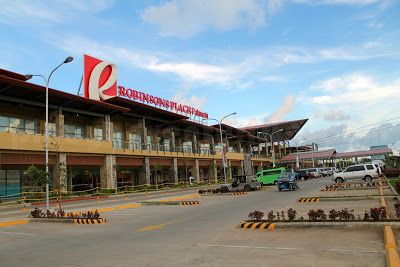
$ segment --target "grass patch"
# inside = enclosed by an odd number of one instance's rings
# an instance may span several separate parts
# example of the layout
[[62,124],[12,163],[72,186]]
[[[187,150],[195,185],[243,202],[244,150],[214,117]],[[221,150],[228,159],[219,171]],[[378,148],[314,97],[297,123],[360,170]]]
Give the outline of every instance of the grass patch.
[[390,183],[393,187],[397,192],[396,187],[396,183],[400,181],[400,178],[398,177],[388,177],[389,184]]

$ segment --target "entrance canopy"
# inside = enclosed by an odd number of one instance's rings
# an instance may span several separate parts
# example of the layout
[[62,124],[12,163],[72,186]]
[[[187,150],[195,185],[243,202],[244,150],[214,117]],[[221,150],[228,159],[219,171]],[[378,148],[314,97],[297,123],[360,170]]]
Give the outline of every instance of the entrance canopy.
[[273,141],[283,141],[292,140],[294,137],[309,119],[302,119],[300,120],[295,120],[283,122],[272,123],[246,127],[240,128],[241,130],[246,131],[253,135],[257,136],[257,133],[260,132],[271,134],[276,131],[283,129],[283,132],[277,132],[273,137]]

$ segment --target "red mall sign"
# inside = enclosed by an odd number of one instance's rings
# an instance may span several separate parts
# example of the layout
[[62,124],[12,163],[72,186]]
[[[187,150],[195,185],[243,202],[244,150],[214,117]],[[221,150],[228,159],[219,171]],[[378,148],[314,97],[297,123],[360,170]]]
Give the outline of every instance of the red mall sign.
[[181,104],[155,96],[122,86],[117,86],[117,68],[115,64],[98,59],[84,54],[84,96],[91,99],[103,101],[116,96],[127,98],[131,100],[148,104],[167,110],[173,111],[207,119],[209,114],[200,111],[196,108]]

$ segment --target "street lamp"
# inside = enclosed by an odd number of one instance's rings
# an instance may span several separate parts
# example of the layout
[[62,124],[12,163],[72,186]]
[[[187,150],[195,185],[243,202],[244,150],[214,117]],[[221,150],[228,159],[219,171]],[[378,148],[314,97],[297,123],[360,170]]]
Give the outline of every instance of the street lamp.
[[[273,164],[273,168],[275,168],[275,154],[273,142],[273,138],[272,140],[273,135],[279,132],[283,132],[285,130],[282,128],[278,130],[271,133],[271,134],[264,132],[258,132],[258,134],[260,134],[267,135],[269,138],[271,142],[272,150],[272,156]],[[266,148],[266,153],[267,151],[267,146]]]
[[72,61],[73,61],[73,57],[69,56],[66,59],[55,68],[51,71],[47,79],[46,78],[45,76],[38,74],[26,74],[25,77],[27,81],[33,77],[40,77],[44,80],[46,87],[46,107],[45,136],[45,158],[46,178],[46,209],[49,209],[49,180],[48,182],[49,177],[49,173],[48,154],[48,114],[49,110],[48,95],[48,90],[49,84],[51,77],[56,70],[64,64],[66,64]]
[[225,184],[227,183],[226,176],[225,158],[224,152],[223,149],[223,142],[222,127],[221,125],[223,120],[230,116],[235,115],[238,113],[234,112],[223,117],[219,120],[210,118],[207,120],[212,120],[216,121],[219,125],[220,135],[220,139],[222,148],[221,152],[222,156],[222,162],[224,174],[224,180]]
[[298,149],[298,142],[292,140],[291,142],[295,144],[296,146],[296,167],[298,170],[300,166],[299,162]]

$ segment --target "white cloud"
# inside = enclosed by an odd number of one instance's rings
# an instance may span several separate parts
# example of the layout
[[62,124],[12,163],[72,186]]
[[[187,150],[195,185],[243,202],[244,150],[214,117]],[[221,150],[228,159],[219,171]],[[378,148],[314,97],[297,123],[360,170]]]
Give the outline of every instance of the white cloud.
[[[85,53],[120,64],[127,64],[135,68],[140,68],[153,72],[170,74],[175,75],[181,79],[181,81],[199,85],[208,84],[216,84],[227,90],[246,90],[253,87],[255,80],[271,82],[283,81],[283,78],[276,76],[262,76],[270,70],[275,70],[281,66],[289,64],[308,64],[332,60],[340,60],[340,55],[333,57],[328,57],[321,52],[329,49],[308,49],[300,47],[268,47],[250,52],[246,51],[235,51],[235,57],[231,57],[231,52],[223,51],[200,51],[186,55],[181,53],[155,52],[149,51],[102,42],[99,42],[75,35],[67,35],[61,43],[57,36],[48,37],[47,41],[53,45],[74,55],[79,55]],[[343,56],[342,60],[359,60],[366,59],[370,57],[384,57],[388,55],[380,53],[379,48],[374,48],[368,49],[358,48],[358,56],[351,58],[348,56]],[[204,61],[211,59],[215,62],[210,62],[204,63]]]
[[292,0],[293,2],[298,3],[314,5],[360,5],[360,6],[373,4],[378,3],[379,3],[380,0]]
[[265,25],[265,21],[266,17],[262,1],[256,0],[220,0],[216,1],[180,0],[171,0],[156,6],[147,7],[141,14],[142,19],[146,23],[152,24],[160,28],[161,35],[168,36],[189,37],[197,33],[205,30],[209,28],[219,31],[226,31],[242,27],[246,27],[253,29]]
[[363,74],[354,73],[351,74],[329,79],[318,83],[311,87],[315,89],[319,89],[328,94],[311,97],[311,102],[317,104],[350,104],[367,102],[369,104],[378,103],[376,102],[384,101],[389,98],[394,98],[400,100],[400,96],[398,92],[400,92],[400,80],[399,80],[386,84],[377,83],[373,77]]
[[315,113],[315,117],[317,118],[321,118],[327,121],[345,121],[350,119],[351,117],[351,116],[342,110],[338,108],[333,108],[321,113],[320,111],[319,111]]
[[383,23],[375,22],[370,22],[369,24],[368,22],[368,27],[376,29],[380,29],[383,28],[384,24]]
[[200,109],[202,108],[206,101],[206,97],[204,96],[195,96],[193,95],[189,97],[188,98],[184,92],[179,92],[170,99],[176,102]]
[[88,0],[84,1],[76,0],[59,0],[47,1],[41,0],[31,1],[15,0],[11,1],[5,0],[0,0],[0,22],[8,24],[23,23],[27,23],[30,21],[35,21],[35,23],[43,22],[52,23],[57,23],[64,22],[76,15],[84,13],[85,15],[107,9],[113,5],[114,0]]
[[286,115],[292,111],[294,107],[295,103],[295,97],[293,96],[286,96],[281,106],[273,113],[269,116],[267,117],[265,121],[268,123],[283,121]]
[[319,149],[335,148],[339,152],[359,150],[366,150],[375,145],[388,145],[393,148],[398,149],[400,148],[400,143],[398,140],[398,136],[400,136],[400,126],[399,122],[395,122],[392,124],[384,123],[374,127],[370,127],[362,129],[355,128],[353,124],[343,124],[333,125],[314,131],[304,129],[301,131],[296,139],[300,145],[309,144],[312,142],[318,143]]

